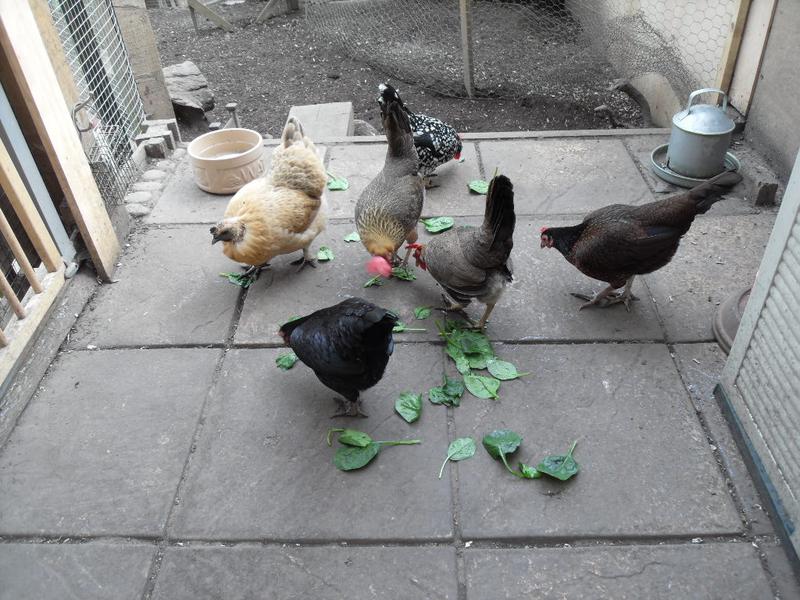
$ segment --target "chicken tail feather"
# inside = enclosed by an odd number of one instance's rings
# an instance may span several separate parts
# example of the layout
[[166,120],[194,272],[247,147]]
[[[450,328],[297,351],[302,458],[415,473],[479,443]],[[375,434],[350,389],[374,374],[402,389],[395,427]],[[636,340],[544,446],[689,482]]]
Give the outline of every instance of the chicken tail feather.
[[304,137],[302,125],[296,117],[291,116],[288,119],[283,131],[282,140],[283,146],[287,148],[297,142],[302,142]]
[[698,214],[703,214],[709,210],[713,204],[719,200],[723,194],[742,180],[742,176],[733,171],[724,171],[724,172],[693,188],[688,193],[689,197],[695,202]]
[[513,185],[507,176],[497,175],[491,181],[488,192],[483,227],[491,232],[491,249],[495,248],[496,244],[505,244],[512,238],[515,226],[514,196]]

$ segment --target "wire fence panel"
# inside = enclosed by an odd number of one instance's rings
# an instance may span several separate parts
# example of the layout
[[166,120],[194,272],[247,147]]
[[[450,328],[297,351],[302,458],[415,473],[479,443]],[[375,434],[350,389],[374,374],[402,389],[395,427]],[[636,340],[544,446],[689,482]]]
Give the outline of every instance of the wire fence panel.
[[[519,97],[532,94],[563,95],[599,79],[634,78],[651,72],[667,80],[678,97],[685,97],[690,90],[715,84],[740,0],[530,0],[471,0],[466,3],[471,17],[472,75],[476,96]],[[306,0],[306,17],[316,34],[342,47],[350,56],[378,68],[399,79],[424,86],[444,95],[465,96],[459,0]]]
[[48,0],[52,15],[77,86],[82,108],[86,110],[91,129],[81,134],[90,137],[87,154],[100,191],[107,205],[112,206],[121,203],[129,186],[138,176],[138,168],[132,160],[133,142],[145,117],[143,106],[135,81],[119,26],[110,0]]

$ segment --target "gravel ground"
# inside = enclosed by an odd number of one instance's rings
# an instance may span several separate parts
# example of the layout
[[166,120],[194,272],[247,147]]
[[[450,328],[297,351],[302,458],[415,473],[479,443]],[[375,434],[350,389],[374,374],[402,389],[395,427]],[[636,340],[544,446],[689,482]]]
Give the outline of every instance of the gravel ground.
[[[228,119],[224,106],[227,102],[238,102],[242,125],[275,136],[279,134],[291,105],[346,101],[353,102],[355,118],[365,120],[380,130],[379,114],[376,102],[378,82],[388,81],[396,85],[411,110],[437,116],[451,123],[461,132],[610,128],[609,121],[593,112],[595,107],[606,103],[625,127],[642,127],[638,106],[623,93],[607,91],[609,83],[615,76],[608,65],[598,64],[581,73],[579,84],[549,84],[546,89],[538,88],[523,97],[509,98],[487,97],[472,99],[450,97],[396,78],[392,74],[348,57],[335,45],[314,35],[305,19],[299,14],[276,17],[262,24],[252,22],[264,4],[250,0],[241,5],[213,7],[238,27],[234,33],[226,33],[200,18],[200,33],[195,32],[187,9],[151,9],[149,13],[164,67],[191,59],[207,78],[217,106],[207,114],[209,121]],[[184,139],[192,139],[204,131],[183,129]],[[569,80],[576,81],[574,68]]]

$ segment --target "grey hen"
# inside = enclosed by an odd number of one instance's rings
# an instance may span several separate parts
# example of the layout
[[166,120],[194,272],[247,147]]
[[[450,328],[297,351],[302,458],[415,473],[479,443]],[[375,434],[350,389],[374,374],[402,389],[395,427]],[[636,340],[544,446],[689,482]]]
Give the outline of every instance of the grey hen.
[[[362,242],[369,253],[378,259],[381,274],[388,276],[392,263],[398,263],[397,251],[405,241],[412,243],[417,240],[417,226],[423,205],[424,189],[422,179],[418,173],[418,161],[408,115],[403,108],[399,97],[393,87],[381,85],[379,101],[388,147],[383,169],[368,185],[359,197],[355,210],[356,226]],[[408,259],[408,252],[403,261],[404,266]]]
[[461,226],[441,234],[425,245],[413,244],[417,266],[427,270],[455,302],[447,309],[461,311],[474,298],[487,305],[477,327],[482,329],[503,292],[507,283],[513,280],[508,260],[513,246],[513,236],[515,225],[514,198],[513,185],[507,177],[498,174],[491,182],[488,190],[484,221],[480,227]]

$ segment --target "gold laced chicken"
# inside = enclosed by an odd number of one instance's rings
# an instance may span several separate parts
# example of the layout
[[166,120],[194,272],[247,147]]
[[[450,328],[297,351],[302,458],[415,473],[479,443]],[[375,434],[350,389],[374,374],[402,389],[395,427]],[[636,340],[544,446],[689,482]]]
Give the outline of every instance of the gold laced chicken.
[[245,185],[231,198],[222,220],[210,229],[213,244],[222,241],[224,254],[233,260],[250,266],[245,275],[256,276],[274,257],[302,250],[303,256],[291,264],[299,265],[298,272],[306,265],[315,266],[310,247],[315,238],[324,230],[327,222],[326,205],[323,193],[327,180],[326,172],[311,140],[304,135],[301,123],[291,116],[285,126],[280,144],[273,152],[271,169],[268,174]]

